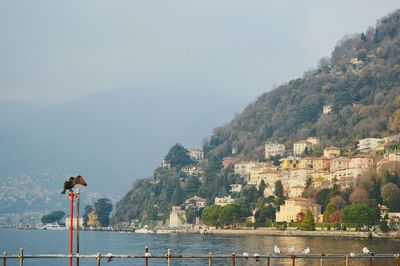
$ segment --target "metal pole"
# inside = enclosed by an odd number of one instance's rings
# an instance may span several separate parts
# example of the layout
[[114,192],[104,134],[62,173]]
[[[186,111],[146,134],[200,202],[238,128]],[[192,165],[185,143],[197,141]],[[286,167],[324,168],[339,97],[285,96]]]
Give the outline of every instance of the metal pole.
[[70,248],[70,261],[69,265],[71,266],[73,265],[72,261],[73,249],[73,211],[74,205],[73,207],[74,199],[74,194],[72,191],[69,193],[70,205]]
[[292,257],[292,265],[295,266],[295,255],[290,256]]
[[[76,198],[77,216],[76,234],[76,253],[79,254],[79,237],[80,223],[79,225],[80,219],[80,191],[78,187],[76,190]],[[77,256],[76,259],[76,266],[79,266],[79,256]]]
[[170,266],[171,266],[171,249],[168,249],[167,254],[167,265]]
[[236,254],[234,253],[232,253],[232,266],[235,266]]
[[212,254],[210,251],[208,254],[209,258],[208,259],[208,265],[211,266],[212,266]]
[[323,259],[321,257],[320,262],[320,266],[323,266]]
[[145,265],[148,266],[149,264],[148,252],[148,248],[146,245],[145,250],[145,257],[146,255],[145,261]]
[[373,265],[373,261],[372,258],[373,257],[369,258],[369,266],[372,266]]
[[7,257],[7,252],[3,252],[3,266],[6,266],[7,262],[6,263]]
[[345,266],[348,266],[349,258],[346,254],[345,259]]
[[24,252],[23,248],[20,248],[19,255],[19,265],[22,266],[23,266]]
[[397,266],[400,266],[400,256],[398,253],[396,258],[397,260]]
[[99,251],[97,254],[97,266],[100,266],[101,264],[101,254]]

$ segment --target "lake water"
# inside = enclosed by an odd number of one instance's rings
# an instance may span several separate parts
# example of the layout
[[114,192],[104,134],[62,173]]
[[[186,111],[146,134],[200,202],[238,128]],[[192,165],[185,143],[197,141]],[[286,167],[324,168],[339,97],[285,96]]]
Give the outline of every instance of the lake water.
[[[220,236],[216,235],[156,234],[147,234],[108,232],[85,231],[80,233],[80,250],[82,254],[103,253],[140,255],[144,254],[144,247],[148,246],[152,255],[165,255],[169,247],[174,254],[191,255],[207,255],[210,250],[214,254],[225,255],[233,253],[240,254],[244,252],[264,254],[272,253],[274,245],[279,246],[283,252],[290,247],[294,247],[299,253],[308,246],[313,254],[328,253],[361,253],[362,248],[366,246],[375,253],[400,253],[400,240],[390,240],[342,239],[315,237],[283,237],[261,236]],[[18,254],[19,248],[24,248],[24,254],[67,254],[69,249],[69,231],[61,231],[0,229],[0,252],[6,251],[10,254]],[[68,259],[46,259],[41,261],[34,259],[26,259],[23,265],[41,266],[52,265],[68,265]],[[144,259],[115,259],[111,262],[101,261],[101,265],[119,266],[126,265],[144,265]],[[173,260],[171,265],[208,265],[208,260],[193,260],[187,261]],[[266,260],[259,261],[242,259],[237,261],[236,265],[266,265]],[[393,258],[383,260],[374,260],[374,265],[395,265]],[[96,259],[81,259],[80,266],[96,265]],[[312,261],[296,261],[296,265],[320,265],[320,261],[314,260]],[[350,260],[350,265],[368,265],[368,259]],[[332,261],[324,260],[323,265],[344,265],[344,260]],[[160,260],[150,260],[150,265],[168,265],[165,258]],[[290,260],[271,261],[271,265],[292,265]],[[215,260],[212,265],[230,265],[230,260]],[[18,265],[18,260],[7,260],[7,266]]]

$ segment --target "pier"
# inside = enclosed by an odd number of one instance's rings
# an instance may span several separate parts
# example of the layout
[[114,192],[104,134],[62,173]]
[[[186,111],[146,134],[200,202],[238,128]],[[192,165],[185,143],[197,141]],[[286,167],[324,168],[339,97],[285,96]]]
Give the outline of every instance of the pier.
[[207,254],[174,254],[171,249],[166,250],[166,254],[151,254],[146,246],[143,254],[114,254],[110,253],[104,254],[99,253],[89,254],[24,254],[24,250],[21,248],[18,254],[9,255],[6,251],[2,253],[2,266],[6,266],[8,261],[13,260],[19,261],[19,266],[23,266],[25,260],[60,260],[65,259],[67,264],[69,260],[76,259],[79,264],[79,259],[92,260],[99,266],[117,260],[133,260],[137,263],[142,261],[145,266],[152,265],[152,262],[169,266],[173,265],[173,261],[201,261],[203,265],[212,266],[214,262],[224,263],[224,265],[230,265],[235,266],[240,263],[246,265],[255,265],[255,264],[271,266],[273,262],[279,261],[280,265],[290,265],[294,266],[298,263],[303,264],[306,262],[311,262],[315,265],[323,266],[324,265],[343,265],[348,266],[356,261],[362,265],[366,265],[371,266],[375,265],[379,266],[384,259],[387,266],[388,265],[400,266],[400,254],[356,254],[352,253],[348,254],[266,254],[248,253],[238,254],[234,253],[228,254],[214,254],[210,252]]

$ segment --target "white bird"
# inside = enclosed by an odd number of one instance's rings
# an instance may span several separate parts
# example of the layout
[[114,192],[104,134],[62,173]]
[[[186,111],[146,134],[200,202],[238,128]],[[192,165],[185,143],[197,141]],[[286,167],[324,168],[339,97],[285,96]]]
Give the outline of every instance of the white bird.
[[371,253],[367,247],[363,247],[362,252],[365,254],[370,254]]
[[308,247],[304,250],[303,250],[302,254],[306,255],[310,253],[310,248]]
[[350,253],[350,255],[349,253],[350,257],[355,257],[355,253]]
[[274,248],[274,253],[278,253],[277,254],[281,253],[281,251],[278,246],[275,245]]
[[295,248],[294,247],[290,247],[289,249],[288,247],[288,252],[289,254],[293,254],[295,252]]
[[243,252],[243,256],[247,258],[246,259],[249,257],[249,253],[247,252]]
[[149,257],[151,256],[151,253],[147,252],[144,254],[144,256]]
[[259,257],[260,255],[258,253],[254,253],[253,257],[254,256],[255,257]]

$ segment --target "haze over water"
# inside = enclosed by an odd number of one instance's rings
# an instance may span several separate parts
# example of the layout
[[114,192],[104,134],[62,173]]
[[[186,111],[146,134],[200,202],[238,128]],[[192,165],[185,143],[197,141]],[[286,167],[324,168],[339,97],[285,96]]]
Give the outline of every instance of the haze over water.
[[[173,234],[167,235],[108,232],[101,232],[83,231],[81,235],[80,254],[91,254],[99,252],[103,254],[111,253],[118,254],[143,255],[145,246],[148,246],[151,254],[161,256],[165,255],[168,249],[172,248],[172,253],[176,255],[207,255],[210,251],[217,255],[228,255],[234,252],[239,255],[248,252],[251,256],[255,253],[263,254],[272,253],[274,244],[278,246],[285,254],[290,246],[295,248],[297,254],[309,246],[312,254],[349,253],[361,254],[365,245],[374,253],[400,253],[400,240],[391,240],[341,239],[317,237],[282,237],[260,236],[234,236]],[[14,229],[0,230],[0,252],[6,251],[10,254],[17,254],[20,248],[24,248],[25,254],[67,254],[69,249],[68,243],[69,231],[18,230]],[[55,260],[34,260],[28,259],[24,261],[25,265],[40,266],[67,265],[68,261],[63,259]],[[100,265],[144,265],[144,260],[140,259],[135,260],[115,259],[108,264],[104,259]],[[207,260],[197,260],[185,261],[173,260],[171,265],[208,265]],[[266,261],[261,260],[258,264],[252,259],[247,261],[241,258],[236,265],[266,265]],[[392,259],[374,260],[374,265],[395,265]],[[296,265],[321,265],[319,260],[311,261],[296,261]],[[344,259],[333,261],[324,260],[324,265],[344,265]],[[82,259],[80,265],[85,266],[96,265],[95,259]],[[283,260],[279,261],[273,260],[270,265],[291,265],[291,260]],[[349,265],[367,265],[368,261],[364,260],[351,260]],[[150,265],[167,265],[167,261],[163,259],[150,261]],[[230,265],[230,260],[215,260],[212,265]],[[18,265],[18,260],[8,260],[7,265]]]

